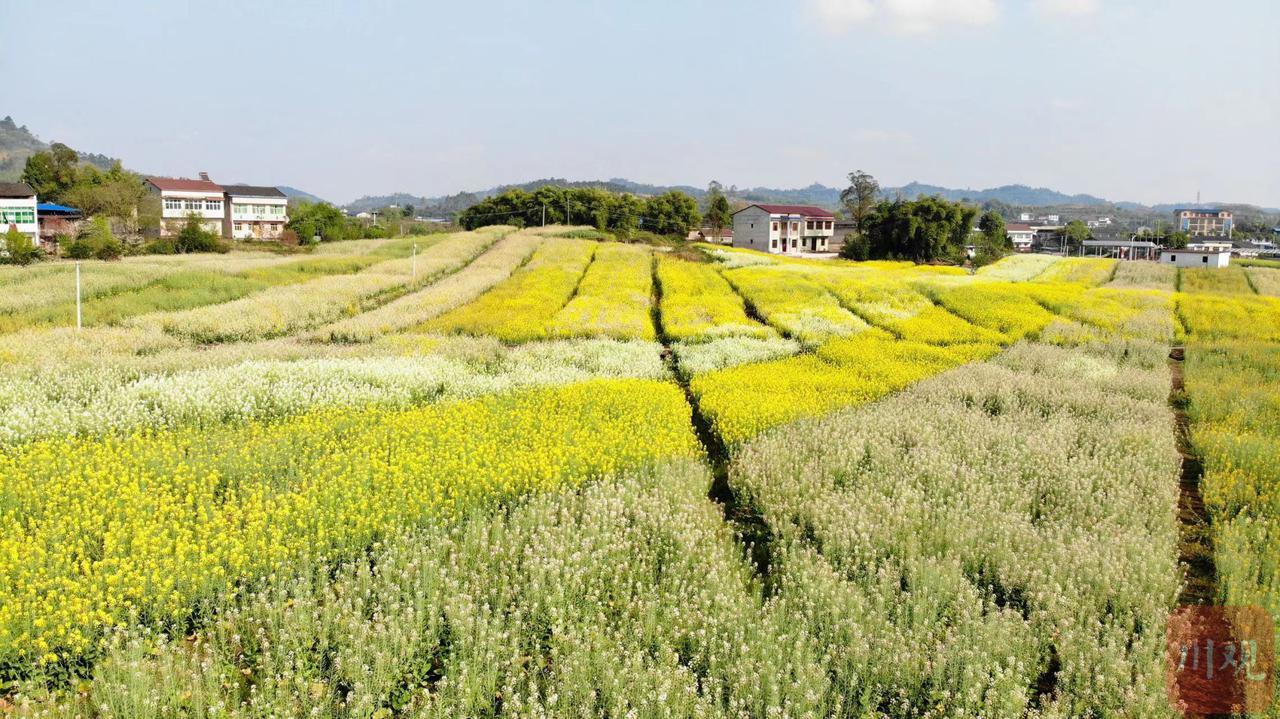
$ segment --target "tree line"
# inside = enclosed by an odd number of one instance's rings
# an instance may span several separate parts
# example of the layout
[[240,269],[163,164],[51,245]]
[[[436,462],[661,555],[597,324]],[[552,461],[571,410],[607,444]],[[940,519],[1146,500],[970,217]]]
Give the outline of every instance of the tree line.
[[641,197],[626,193],[616,193],[598,188],[571,188],[547,185],[530,192],[519,189],[509,189],[481,201],[458,214],[456,223],[469,230],[488,225],[502,224],[527,227],[545,224],[588,225],[626,237],[645,232],[668,236],[675,235],[683,236],[701,220],[696,200],[688,194],[678,191],[670,191],[650,197]]

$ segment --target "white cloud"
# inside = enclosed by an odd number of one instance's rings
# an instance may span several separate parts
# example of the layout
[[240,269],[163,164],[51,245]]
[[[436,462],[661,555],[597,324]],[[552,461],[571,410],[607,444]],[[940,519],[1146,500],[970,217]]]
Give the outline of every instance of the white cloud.
[[1076,17],[1084,17],[1097,14],[1101,9],[1101,0],[1034,0],[1034,6],[1039,12],[1049,15]]
[[930,33],[946,26],[982,26],[995,21],[999,13],[995,0],[810,0],[812,9],[827,29],[841,33],[856,24],[878,24],[897,32],[916,34]]

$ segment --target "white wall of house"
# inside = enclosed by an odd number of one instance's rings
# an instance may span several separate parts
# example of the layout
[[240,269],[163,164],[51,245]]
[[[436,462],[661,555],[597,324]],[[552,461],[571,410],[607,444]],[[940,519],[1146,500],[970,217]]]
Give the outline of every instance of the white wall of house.
[[225,209],[225,198],[222,194],[203,191],[184,191],[160,190],[150,185],[152,193],[160,196],[162,225],[162,234],[174,234],[181,229],[191,214],[195,214],[201,221],[201,225],[205,230],[222,235]]
[[29,197],[15,198],[0,198],[0,235],[6,233],[11,226],[30,237],[34,243],[38,240],[38,222],[36,206],[38,201],[35,195]]
[[1230,252],[1206,251],[1172,251],[1166,250],[1161,252],[1160,263],[1179,267],[1222,268],[1229,266]]
[[288,221],[287,209],[288,199],[283,197],[237,196],[228,195],[228,212],[226,220],[230,229],[230,236],[236,239],[277,239]]

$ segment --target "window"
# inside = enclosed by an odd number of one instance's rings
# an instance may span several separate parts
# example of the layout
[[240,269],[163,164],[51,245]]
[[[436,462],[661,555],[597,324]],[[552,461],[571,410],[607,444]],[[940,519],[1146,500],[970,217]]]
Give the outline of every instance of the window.
[[175,198],[168,197],[164,199],[164,209],[169,210],[181,210],[183,206],[182,200]]
[[814,222],[812,221],[806,221],[806,230],[810,230],[814,229]]
[[1202,263],[1206,263],[1206,265],[1208,261],[1208,257],[1207,256],[1203,256],[1202,259]]
[[779,223],[777,222],[773,222],[772,225],[772,231],[776,231],[775,232],[779,230]]
[[203,209],[204,204],[202,200],[194,199],[194,200],[185,200],[185,209],[189,211],[198,211]]
[[793,239],[792,237],[791,244],[792,249],[795,249],[797,246],[797,241],[794,237]]
[[776,249],[777,247],[777,240],[775,239],[771,241],[771,249]]
[[832,221],[826,221],[824,224],[824,229],[832,229]]
[[238,232],[243,231],[244,228],[243,223],[235,223],[234,226],[235,231]]
[[1169,255],[1169,260],[1172,262],[1176,262],[1176,257],[1173,255]]
[[206,200],[206,209],[212,211],[222,211],[222,200]]
[[797,222],[792,222],[791,225],[791,231],[794,232],[798,232],[799,230],[799,223]]
[[13,224],[34,224],[36,221],[35,211],[28,208],[11,208],[0,209],[0,224],[6,225]]

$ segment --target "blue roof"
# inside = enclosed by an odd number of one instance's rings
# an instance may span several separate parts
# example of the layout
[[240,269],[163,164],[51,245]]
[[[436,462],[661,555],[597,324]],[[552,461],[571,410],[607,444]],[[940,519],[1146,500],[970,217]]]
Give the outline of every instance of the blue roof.
[[80,210],[65,206],[52,203],[38,203],[37,208],[37,212],[47,212],[70,213],[80,214]]

